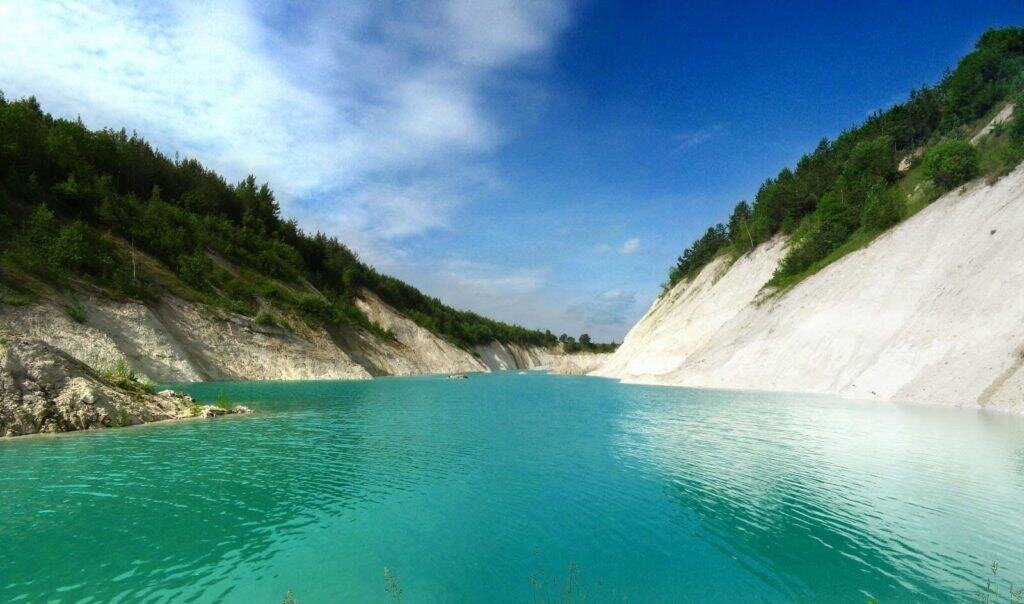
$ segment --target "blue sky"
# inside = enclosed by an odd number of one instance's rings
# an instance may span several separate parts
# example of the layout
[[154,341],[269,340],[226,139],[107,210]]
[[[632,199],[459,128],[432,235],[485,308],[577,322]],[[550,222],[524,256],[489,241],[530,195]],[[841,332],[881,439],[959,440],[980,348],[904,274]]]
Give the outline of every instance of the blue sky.
[[762,180],[873,111],[904,99],[912,87],[937,81],[989,26],[1024,24],[1024,4],[1017,2],[811,2],[757,8],[746,2],[546,2],[475,0],[417,3],[368,0],[306,4],[231,0],[217,3],[0,0],[0,87],[10,96],[33,94],[54,114],[81,118],[90,126],[135,129],[170,155],[194,156],[236,181],[253,172],[277,191],[285,213],[305,228],[337,234],[369,262],[456,306],[533,327],[619,339],[651,303],[677,254],[709,225],[725,218],[737,200],[751,197]]

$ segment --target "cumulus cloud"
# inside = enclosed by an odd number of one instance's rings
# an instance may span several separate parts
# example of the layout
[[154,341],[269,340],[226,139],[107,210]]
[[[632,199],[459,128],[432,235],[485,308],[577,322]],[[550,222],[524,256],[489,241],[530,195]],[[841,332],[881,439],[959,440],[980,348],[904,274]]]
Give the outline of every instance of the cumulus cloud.
[[620,254],[625,255],[633,254],[639,249],[640,243],[640,239],[635,237],[628,239],[620,246],[618,250]]
[[316,4],[298,8],[286,3],[227,0],[209,3],[52,0],[34,2],[0,1],[0,71],[7,96],[36,94],[46,109],[68,117],[80,115],[88,125],[134,128],[169,155],[194,156],[236,181],[250,172],[271,183],[287,211],[308,228],[325,228],[368,249],[386,250],[397,240],[447,226],[453,209],[475,198],[494,178],[463,178],[465,171],[486,172],[487,153],[508,139],[498,117],[488,110],[487,87],[514,68],[542,61],[570,18],[567,2],[521,2],[510,0],[453,0],[427,5],[371,0]]

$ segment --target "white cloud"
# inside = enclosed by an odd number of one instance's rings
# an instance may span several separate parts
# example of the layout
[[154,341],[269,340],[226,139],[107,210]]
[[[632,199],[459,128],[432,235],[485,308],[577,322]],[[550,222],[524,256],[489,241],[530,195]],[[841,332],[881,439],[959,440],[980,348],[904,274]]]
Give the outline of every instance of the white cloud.
[[486,309],[486,316],[531,327],[542,329],[563,323],[564,305],[548,295],[550,287],[548,267],[537,266],[527,267],[513,267],[460,258],[451,258],[436,262],[427,259],[412,259],[400,268],[400,273],[413,273],[419,276],[419,283],[425,291],[434,295],[441,295],[445,303],[459,309]]
[[628,239],[620,246],[618,250],[620,254],[625,255],[633,254],[639,249],[640,243],[640,239],[635,237]]
[[545,285],[547,270],[542,268],[517,268],[511,269],[473,261],[458,259],[446,261],[443,266],[443,274],[452,287],[452,291],[460,291],[469,298],[474,300],[491,297],[498,299],[506,299],[510,296],[517,296],[536,293]]
[[728,123],[717,123],[692,131],[679,134],[675,137],[676,147],[677,151],[685,150],[702,144],[709,141],[722,134],[728,127]]
[[[394,241],[447,226],[452,211],[498,179],[463,178],[466,172],[486,174],[486,154],[507,139],[497,117],[488,110],[486,87],[512,67],[542,60],[569,19],[568,3],[501,0],[455,0],[429,5],[367,0],[299,8],[271,3],[230,0],[209,3],[54,0],[31,2],[0,0],[0,71],[7,96],[37,95],[45,109],[70,118],[79,114],[89,126],[133,128],[167,153],[196,157],[235,181],[250,172],[271,183],[287,212],[308,228],[323,228],[384,255],[395,251]],[[317,204],[295,204],[298,199],[317,199]]]

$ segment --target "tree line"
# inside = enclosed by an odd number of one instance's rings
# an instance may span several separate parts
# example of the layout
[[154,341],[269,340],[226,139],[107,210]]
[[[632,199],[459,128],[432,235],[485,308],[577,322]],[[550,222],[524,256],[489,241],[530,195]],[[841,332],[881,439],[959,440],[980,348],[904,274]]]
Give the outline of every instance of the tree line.
[[[281,324],[267,307],[289,308],[312,324],[355,325],[379,331],[354,304],[354,297],[365,287],[415,322],[463,347],[495,341],[547,346],[558,343],[554,334],[492,320],[471,312],[457,310],[397,279],[379,273],[333,236],[304,233],[294,220],[283,219],[272,189],[250,176],[233,185],[194,159],[170,159],[136,134],[108,129],[91,131],[78,120],[57,119],[43,111],[34,97],[8,101],[0,92],[0,264],[8,275],[26,274],[59,284],[83,278],[113,295],[143,300],[154,299],[166,283],[160,279],[161,271],[169,271],[194,297],[229,310],[260,318],[261,322]],[[141,266],[143,259],[135,250],[159,261],[162,267]]]
[[[822,139],[813,151],[801,157],[793,169],[786,167],[759,187],[752,204],[740,200],[725,223],[713,225],[684,251],[669,272],[666,290],[685,279],[690,279],[722,252],[740,256],[779,233],[791,236],[791,245],[771,283],[783,284],[828,261],[828,257],[857,236],[868,238],[894,225],[907,214],[908,193],[897,186],[902,174],[896,169],[900,159],[927,148],[919,162],[922,173],[939,193],[953,188],[979,174],[979,160],[976,149],[964,139],[967,125],[991,111],[997,104],[1020,93],[1024,85],[1024,28],[1008,28],[986,31],[969,54],[935,86],[914,90],[907,101],[871,115],[864,123],[841,133],[834,141]],[[1012,148],[1001,150],[1000,165],[1016,164],[1024,155],[1024,111],[1017,111],[1012,126]]]

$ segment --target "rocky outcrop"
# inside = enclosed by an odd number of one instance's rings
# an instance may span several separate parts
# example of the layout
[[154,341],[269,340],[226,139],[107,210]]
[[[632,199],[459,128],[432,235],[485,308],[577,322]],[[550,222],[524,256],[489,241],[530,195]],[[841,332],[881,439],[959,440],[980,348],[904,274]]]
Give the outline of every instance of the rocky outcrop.
[[50,302],[24,306],[0,305],[0,329],[40,339],[98,370],[105,370],[124,360],[141,378],[154,382],[185,382],[205,380],[259,379],[366,379],[371,375],[335,345],[327,331],[304,328],[294,331],[258,325],[250,318],[197,304],[166,294],[157,305],[148,306],[135,302],[119,302],[82,294],[77,301],[84,314],[82,323],[72,320],[64,309]]
[[953,405],[969,405],[1019,412],[1024,411],[1024,301],[1019,294],[1024,287],[1024,166],[990,186],[981,180],[951,192],[858,251],[850,253],[789,290],[776,293],[762,289],[785,252],[785,241],[775,239],[733,262],[719,257],[691,281],[683,281],[657,300],[598,374],[634,382],[691,386],[824,393],[856,398]]
[[0,333],[0,436],[13,436],[37,433],[48,433],[127,425],[192,416],[192,403],[182,397],[151,394],[141,387],[127,388],[111,384],[83,363],[39,340],[8,333]]

